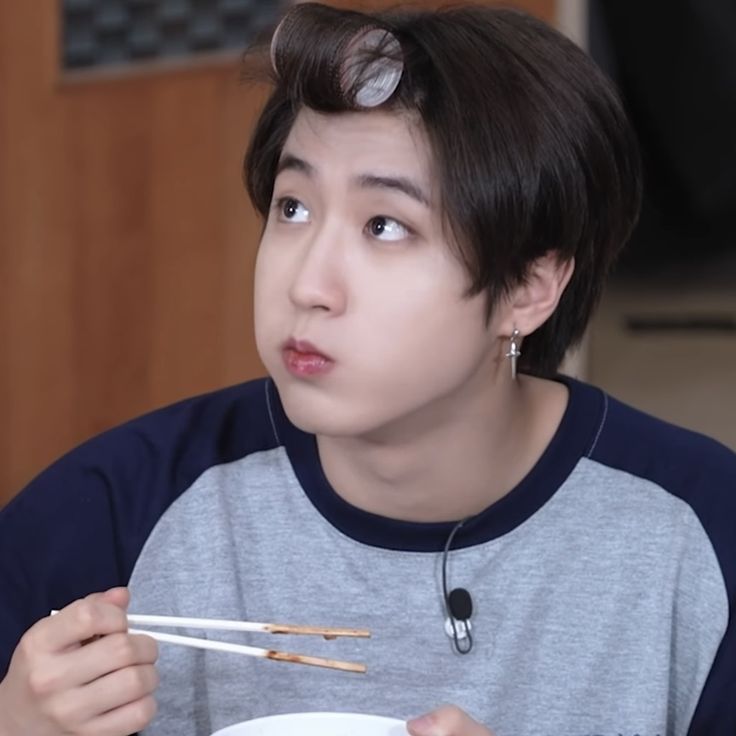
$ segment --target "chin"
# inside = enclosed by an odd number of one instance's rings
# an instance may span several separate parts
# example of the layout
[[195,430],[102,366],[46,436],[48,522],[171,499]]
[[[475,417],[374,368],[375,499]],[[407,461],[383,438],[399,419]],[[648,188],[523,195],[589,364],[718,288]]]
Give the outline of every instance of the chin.
[[358,435],[362,433],[362,428],[355,421],[355,416],[342,422],[340,417],[333,415],[326,418],[323,412],[312,411],[310,407],[302,406],[294,406],[284,401],[284,410],[291,423],[301,430],[310,434],[335,437],[349,437]]
[[274,378],[284,410],[290,422],[303,431],[311,434],[338,437],[353,437],[370,432],[381,423],[379,418],[371,415],[357,401],[337,398],[308,385],[298,385],[287,379]]

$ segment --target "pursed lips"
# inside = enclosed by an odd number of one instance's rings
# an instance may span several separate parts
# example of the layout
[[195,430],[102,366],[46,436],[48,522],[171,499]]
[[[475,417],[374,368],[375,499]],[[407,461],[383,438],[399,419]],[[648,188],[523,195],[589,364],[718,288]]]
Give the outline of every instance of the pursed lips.
[[309,341],[290,338],[283,344],[282,355],[286,367],[292,374],[302,377],[324,374],[331,369],[334,364],[334,360]]

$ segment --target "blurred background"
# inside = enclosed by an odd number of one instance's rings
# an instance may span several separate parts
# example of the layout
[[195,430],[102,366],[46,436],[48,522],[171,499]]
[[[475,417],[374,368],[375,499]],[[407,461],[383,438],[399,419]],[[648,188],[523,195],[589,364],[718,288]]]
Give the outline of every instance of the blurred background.
[[[241,156],[266,91],[239,83],[240,54],[246,44],[272,24],[286,3],[275,0],[0,0],[0,501],[1,506],[47,464],[88,437],[132,417],[181,398],[262,375],[252,338],[251,275],[260,226],[247,200],[240,178]],[[590,52],[619,84],[644,147],[647,179],[643,220],[609,287],[583,347],[565,368],[651,413],[707,433],[736,449],[736,7],[732,1],[644,3],[625,0],[519,0],[510,2],[554,24]],[[331,2],[359,8],[388,7],[396,2]],[[422,7],[449,3],[413,2]]]

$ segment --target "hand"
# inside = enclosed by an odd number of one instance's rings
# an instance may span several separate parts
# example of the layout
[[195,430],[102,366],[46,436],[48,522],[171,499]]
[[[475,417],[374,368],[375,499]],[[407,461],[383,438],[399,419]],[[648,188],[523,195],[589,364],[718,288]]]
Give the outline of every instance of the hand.
[[425,715],[407,722],[407,729],[412,736],[493,736],[491,731],[474,720],[457,706],[445,705]]
[[154,664],[158,655],[157,643],[148,636],[128,634],[126,613],[129,597],[125,588],[115,588],[74,602],[55,615],[39,621],[24,634],[14,653],[6,677],[0,684],[0,736],[28,735],[43,736],[124,736],[143,729],[155,716],[156,706],[152,694],[158,685],[158,677]]

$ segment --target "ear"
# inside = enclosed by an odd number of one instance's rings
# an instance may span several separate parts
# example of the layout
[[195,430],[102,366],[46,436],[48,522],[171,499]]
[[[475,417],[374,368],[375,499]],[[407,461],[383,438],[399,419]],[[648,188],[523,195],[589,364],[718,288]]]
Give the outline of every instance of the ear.
[[525,280],[511,290],[506,299],[506,308],[503,322],[500,326],[502,334],[510,335],[513,329],[518,329],[522,336],[529,335],[546,322],[556,309],[563,293],[569,282],[574,270],[574,259],[562,260],[556,251],[550,251],[543,256],[533,261],[528,270]]

